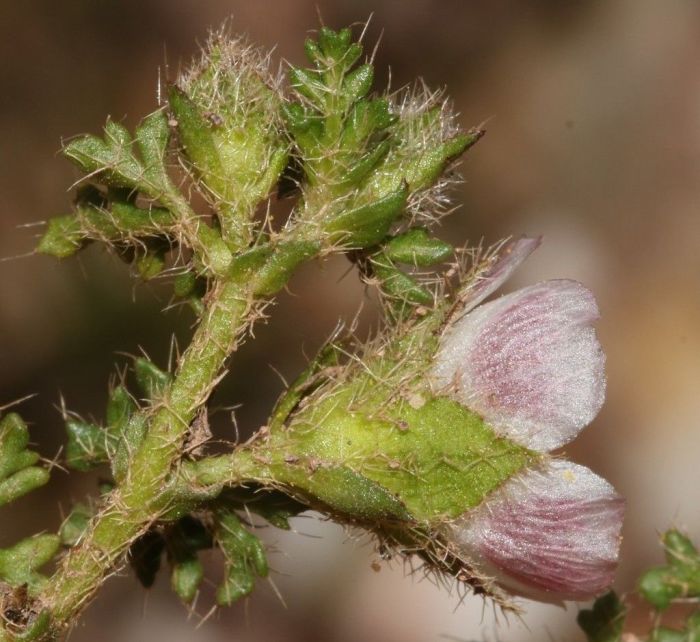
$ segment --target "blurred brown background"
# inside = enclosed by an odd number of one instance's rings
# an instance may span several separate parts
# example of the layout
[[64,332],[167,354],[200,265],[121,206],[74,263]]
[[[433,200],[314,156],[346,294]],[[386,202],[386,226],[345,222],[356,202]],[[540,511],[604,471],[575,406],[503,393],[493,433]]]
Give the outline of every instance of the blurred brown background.
[[[459,212],[445,223],[441,233],[450,240],[494,241],[507,234],[545,234],[545,243],[509,287],[558,276],[580,279],[596,292],[603,316],[598,329],[608,356],[608,400],[598,419],[566,452],[611,480],[629,501],[618,588],[628,591],[640,569],[660,559],[656,533],[673,523],[700,536],[700,104],[700,4],[695,0],[481,1],[453,0],[287,0],[267,3],[236,0],[82,0],[4,2],[0,10],[0,257],[28,253],[40,228],[22,227],[68,210],[76,171],[58,155],[61,137],[99,130],[108,114],[131,126],[155,107],[158,75],[171,76],[194,54],[210,29],[232,15],[234,28],[291,62],[301,63],[305,31],[318,25],[317,8],[327,25],[338,28],[374,15],[367,34],[370,45],[383,33],[377,59],[380,80],[390,66],[394,88],[421,74],[432,87],[447,86],[465,127],[488,121],[488,135],[464,160]],[[498,617],[477,598],[457,599],[425,582],[408,580],[399,564],[372,572],[373,547],[309,516],[296,521],[297,534],[265,533],[279,553],[273,555],[274,579],[287,607],[263,581],[252,599],[195,625],[214,602],[208,587],[191,618],[168,591],[166,575],[146,594],[129,575],[109,582],[71,640],[412,641],[446,640],[531,641],[581,639],[573,624],[576,611],[527,604],[526,626]],[[109,376],[142,348],[163,365],[169,355],[171,331],[185,341],[192,318],[184,311],[162,314],[168,290],[156,285],[133,285],[124,265],[96,247],[64,264],[36,255],[0,263],[0,406],[33,392],[38,395],[20,406],[45,457],[54,457],[62,441],[59,401],[86,416],[102,417]],[[241,355],[216,402],[222,405],[247,404],[236,412],[241,428],[258,425],[282,386],[270,363],[290,378],[341,318],[349,319],[366,297],[353,275],[343,279],[344,263],[309,266]],[[94,490],[95,476],[54,473],[54,483],[1,513],[0,545],[41,528],[56,528],[71,502]],[[230,439],[234,428],[224,412],[218,429]],[[370,324],[377,311],[367,301],[363,319]]]

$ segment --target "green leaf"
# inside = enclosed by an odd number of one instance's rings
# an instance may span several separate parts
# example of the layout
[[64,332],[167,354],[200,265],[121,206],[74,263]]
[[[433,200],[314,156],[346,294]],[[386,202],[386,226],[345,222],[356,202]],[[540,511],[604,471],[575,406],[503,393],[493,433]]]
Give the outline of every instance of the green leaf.
[[39,461],[39,454],[27,449],[29,441],[29,432],[25,423],[17,413],[11,413],[0,419],[0,506],[7,504],[48,482],[50,473],[45,468],[33,465]]
[[325,226],[326,230],[331,233],[331,240],[347,247],[364,248],[375,244],[382,240],[388,233],[393,223],[403,212],[408,194],[408,189],[405,184],[395,191],[375,201],[341,213],[330,219]]
[[142,157],[145,174],[149,181],[162,187],[163,191],[168,191],[170,187],[170,180],[166,171],[165,159],[170,133],[167,116],[164,110],[159,110],[144,118],[136,131],[136,141]]
[[577,617],[578,624],[586,634],[588,642],[620,642],[625,620],[625,607],[613,591],[597,599],[591,610],[582,610]]
[[197,172],[218,195],[225,196],[227,191],[224,168],[209,124],[195,103],[178,86],[172,85],[169,91],[169,104],[175,117],[181,142],[193,166]]
[[122,126],[109,120],[105,128],[105,138],[101,139],[93,135],[86,135],[71,141],[63,150],[64,155],[75,163],[87,174],[96,174],[106,183],[117,187],[138,188],[143,176],[143,168],[133,154],[132,142],[127,130]]
[[130,417],[137,409],[137,404],[127,390],[125,386],[119,385],[111,392],[106,409],[106,423],[110,432],[118,434],[123,428]]
[[98,465],[109,461],[108,452],[108,435],[102,427],[74,418],[68,418],[65,423],[68,440],[66,447],[66,463],[69,467],[79,471],[87,471]]
[[414,278],[406,274],[394,266],[387,262],[375,260],[372,262],[374,274],[380,279],[382,290],[389,296],[400,301],[416,304],[429,305],[433,303],[434,297],[431,292],[417,283]]
[[152,400],[161,398],[165,390],[172,381],[172,375],[160,369],[148,359],[139,357],[134,360],[134,370],[137,382],[142,392],[148,399]]
[[[96,240],[124,242],[133,244],[134,238],[143,239],[167,236],[175,222],[173,216],[167,209],[154,207],[142,208],[126,201],[113,201],[108,207],[91,204],[79,204],[74,214],[50,219],[47,228],[38,245],[39,252],[61,258],[71,256],[84,246],[87,241]],[[138,240],[139,247],[144,242]]]
[[222,584],[217,589],[216,598],[219,605],[229,605],[241,598],[250,594],[254,586],[256,576],[265,577],[269,571],[264,546],[260,540],[249,532],[245,528],[234,512],[221,510],[217,514],[217,522],[216,533],[217,541],[225,557],[225,578]]
[[204,569],[197,556],[192,556],[177,561],[173,564],[171,578],[171,585],[173,590],[183,602],[189,603],[193,600],[202,581],[204,576]]
[[255,293],[262,296],[269,296],[276,293],[285,286],[299,265],[316,255],[320,250],[320,243],[316,241],[307,241],[302,240],[279,243],[274,249],[267,260],[256,273],[255,278],[256,286]]
[[289,79],[291,87],[302,96],[310,100],[317,105],[323,105],[327,94],[327,89],[323,82],[321,74],[312,70],[307,70],[300,68],[292,67],[289,72]]
[[37,462],[39,458],[38,454],[27,450],[29,442],[29,432],[26,424],[18,414],[10,413],[0,420],[0,479],[4,479],[17,472]]
[[678,531],[673,529],[664,534],[663,540],[668,565],[651,569],[642,575],[639,582],[639,590],[643,598],[659,610],[664,610],[670,606],[671,602],[677,599],[694,598],[700,597],[700,556],[690,539]]
[[347,107],[348,107],[367,94],[371,88],[374,78],[374,67],[370,64],[365,64],[360,66],[345,76],[342,87],[342,94],[345,99]]
[[57,535],[43,534],[24,539],[12,547],[0,550],[0,578],[12,586],[20,586],[26,584],[31,588],[37,587],[44,578],[36,571],[54,557],[60,548],[60,540]]
[[117,482],[122,482],[125,478],[128,471],[128,466],[133,454],[142,443],[147,431],[147,419],[143,414],[137,413],[130,417],[118,434],[115,434],[116,442],[111,455],[111,466],[114,477]]
[[74,546],[80,541],[87,529],[93,514],[89,507],[81,503],[76,503],[72,510],[59,529],[59,536],[62,544],[70,547]]
[[421,228],[412,228],[406,232],[391,239],[384,247],[384,252],[388,258],[394,261],[418,267],[429,267],[444,262],[453,255],[455,249],[449,244],[431,236],[427,229]]
[[0,506],[7,504],[39,487],[45,485],[49,480],[49,472],[44,468],[36,467],[32,466],[19,471],[14,474],[0,483]]
[[53,217],[49,221],[46,230],[42,236],[36,249],[41,253],[53,256],[57,258],[65,258],[74,254],[81,248],[84,237],[84,234],[79,219],[73,215]]

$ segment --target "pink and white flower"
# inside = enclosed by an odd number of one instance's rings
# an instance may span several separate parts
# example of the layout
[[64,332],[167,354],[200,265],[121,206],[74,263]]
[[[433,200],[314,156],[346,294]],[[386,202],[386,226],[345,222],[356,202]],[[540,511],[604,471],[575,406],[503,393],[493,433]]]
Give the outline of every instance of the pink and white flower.
[[[435,392],[452,398],[481,415],[496,433],[530,449],[545,453],[568,443],[595,417],[603,404],[605,391],[604,356],[591,324],[600,317],[592,292],[573,280],[551,280],[531,286],[475,307],[502,284],[525,258],[539,245],[539,239],[522,238],[507,244],[466,295],[460,318],[451,322],[441,338],[430,377]],[[533,598],[555,601],[594,597],[610,585],[617,562],[624,502],[611,485],[586,468],[568,462],[544,458],[540,469],[522,473],[491,493],[480,506],[466,514],[455,526],[455,541],[476,564],[510,590]]]

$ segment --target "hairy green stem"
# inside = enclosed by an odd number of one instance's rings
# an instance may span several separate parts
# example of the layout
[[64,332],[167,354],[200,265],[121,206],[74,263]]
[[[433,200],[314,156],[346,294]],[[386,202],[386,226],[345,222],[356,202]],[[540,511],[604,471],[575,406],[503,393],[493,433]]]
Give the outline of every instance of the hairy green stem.
[[65,557],[60,567],[47,583],[39,596],[41,607],[50,609],[54,630],[66,625],[99,587],[103,579],[127,549],[130,543],[167,509],[172,496],[168,491],[169,479],[173,464],[180,458],[183,441],[196,411],[206,400],[228,356],[234,349],[248,322],[247,316],[250,306],[250,298],[245,287],[233,280],[218,285],[212,295],[204,317],[180,363],[176,378],[161,404],[154,411],[148,433],[141,447],[134,453],[127,479],[111,496],[106,506],[96,518],[82,542]]
[[[148,432],[142,444],[133,454],[126,479],[110,496],[104,508],[93,520],[90,528],[80,543],[66,555],[58,569],[42,588],[37,598],[37,609],[50,611],[52,634],[57,634],[71,623],[127,551],[131,543],[156,521],[191,507],[194,498],[181,495],[183,475],[173,475],[174,469],[181,460],[183,446],[190,424],[218,381],[226,360],[236,348],[249,323],[256,296],[273,294],[284,285],[297,265],[317,254],[321,246],[304,242],[298,248],[291,233],[287,238],[292,240],[275,248],[253,272],[233,270],[229,277],[219,280],[210,293],[202,320],[188,348],[183,354],[174,380],[161,401],[147,411],[151,417]],[[264,473],[247,452],[239,449],[219,461],[220,466],[227,466],[225,484],[230,485],[259,479]],[[209,478],[197,482],[209,486]]]

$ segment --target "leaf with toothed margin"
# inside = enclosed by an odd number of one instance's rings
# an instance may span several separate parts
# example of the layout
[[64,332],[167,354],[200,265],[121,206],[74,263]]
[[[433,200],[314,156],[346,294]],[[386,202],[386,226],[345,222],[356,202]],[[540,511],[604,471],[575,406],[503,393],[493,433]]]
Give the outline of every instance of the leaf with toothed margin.
[[127,242],[136,238],[143,239],[165,236],[172,227],[174,220],[172,214],[166,209],[154,207],[142,208],[125,201],[114,201],[107,207],[90,204],[80,204],[74,214],[55,217],[49,220],[47,228],[37,247],[39,252],[61,258],[65,258],[74,254],[88,242],[92,240]]
[[125,127],[110,120],[105,126],[105,134],[104,139],[93,135],[85,135],[70,142],[63,150],[64,155],[75,163],[85,172],[89,174],[95,174],[104,179],[106,183],[114,186],[133,188],[137,186],[143,176],[143,168],[133,154],[131,137]]

